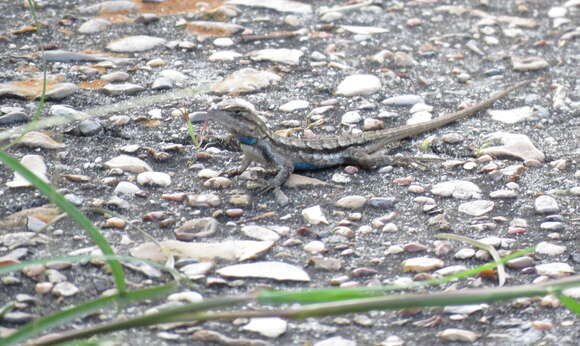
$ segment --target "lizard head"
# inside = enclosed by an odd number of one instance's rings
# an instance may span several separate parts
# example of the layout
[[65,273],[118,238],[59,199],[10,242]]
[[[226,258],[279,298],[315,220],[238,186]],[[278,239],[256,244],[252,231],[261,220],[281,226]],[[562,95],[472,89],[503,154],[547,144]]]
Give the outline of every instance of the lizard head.
[[257,139],[265,137],[268,131],[266,125],[258,115],[258,113],[253,105],[247,101],[237,98],[235,99],[229,99],[218,103],[214,109],[208,112],[208,118],[211,120],[216,120],[231,133],[238,137],[248,137]]

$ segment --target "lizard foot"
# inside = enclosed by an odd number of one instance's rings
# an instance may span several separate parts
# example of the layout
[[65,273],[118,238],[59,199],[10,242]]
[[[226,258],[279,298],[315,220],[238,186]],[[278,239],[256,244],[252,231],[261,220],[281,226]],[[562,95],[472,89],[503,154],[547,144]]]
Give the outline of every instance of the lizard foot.
[[267,180],[258,178],[254,180],[254,182],[257,186],[256,187],[256,192],[259,194],[263,194],[267,193],[276,189],[277,187],[268,181]]
[[245,186],[250,189],[255,190],[257,195],[272,192],[275,198],[278,205],[282,207],[288,205],[289,199],[285,193],[277,186],[264,179],[254,179]]
[[279,206],[285,206],[289,203],[289,199],[279,186],[277,186],[269,181],[265,179],[256,178],[251,181],[252,182],[248,182],[247,186],[248,188],[256,191],[256,194],[263,194],[271,192],[273,193],[277,202]]
[[284,197],[285,196],[278,185],[274,184],[270,181],[265,179],[260,178],[256,178],[251,181],[252,182],[247,185],[248,188],[255,190],[257,194],[263,194],[271,192],[273,192],[276,196],[277,198],[281,193]]

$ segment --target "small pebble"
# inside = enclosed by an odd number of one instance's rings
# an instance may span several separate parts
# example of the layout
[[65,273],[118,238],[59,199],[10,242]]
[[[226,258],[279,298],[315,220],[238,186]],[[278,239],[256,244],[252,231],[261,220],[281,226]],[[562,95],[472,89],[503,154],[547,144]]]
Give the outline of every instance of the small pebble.
[[290,65],[297,65],[300,63],[300,59],[304,54],[301,50],[295,49],[289,49],[283,48],[273,49],[269,48],[260,50],[252,51],[247,54],[252,60],[257,61],[270,61]]
[[346,124],[354,124],[359,123],[362,119],[359,112],[357,111],[349,111],[342,115],[341,119],[341,123]]
[[104,86],[101,90],[106,94],[111,96],[128,95],[133,95],[142,91],[146,89],[139,85],[131,83],[120,83],[118,84],[108,84]]
[[211,194],[193,194],[187,195],[187,204],[192,207],[205,207],[203,208],[212,207],[218,207],[222,202],[218,195]]
[[444,266],[444,262],[441,260],[436,258],[422,257],[415,258],[411,258],[406,260],[402,262],[402,266],[404,271],[421,272],[425,272],[440,268]]
[[130,77],[129,74],[123,71],[115,71],[102,75],[100,78],[109,82],[123,82],[127,81]]
[[413,106],[420,103],[424,103],[424,101],[422,97],[417,95],[413,95],[407,94],[409,95],[404,95],[394,96],[386,99],[382,101],[383,104],[391,106],[399,106],[406,107]]
[[383,121],[378,119],[370,118],[365,118],[363,122],[363,127],[362,127],[364,131],[375,131],[379,130],[384,129],[385,126]]
[[373,197],[368,201],[368,205],[378,209],[390,209],[394,208],[394,207],[397,202],[397,200],[393,197]]
[[279,110],[283,112],[292,112],[308,108],[310,104],[308,101],[304,100],[295,100],[287,102],[279,107]]
[[381,87],[381,83],[379,78],[373,75],[365,74],[359,74],[346,77],[338,86],[334,94],[345,96],[368,95],[376,93]]
[[309,253],[314,254],[318,254],[326,250],[324,243],[320,241],[312,241],[304,245],[304,250]]
[[115,40],[111,42],[107,45],[107,49],[114,52],[140,52],[153,49],[157,46],[165,43],[166,41],[164,38],[142,35],[137,36],[129,36],[119,39]]
[[566,251],[566,247],[554,244],[547,242],[541,242],[537,244],[535,248],[535,252],[538,254],[550,256],[556,256],[562,254]]
[[461,212],[467,214],[471,216],[481,216],[486,214],[493,210],[495,203],[491,201],[483,200],[478,200],[470,202],[463,203],[457,208]]
[[169,174],[162,172],[142,172],[137,177],[137,182],[141,185],[152,185],[164,187],[167,187],[171,185],[171,177]]
[[443,340],[448,342],[451,341],[474,343],[481,335],[471,331],[462,329],[448,328],[437,334],[438,337]]
[[537,274],[547,276],[553,278],[560,278],[568,276],[575,272],[573,268],[569,264],[561,262],[555,262],[553,263],[549,263],[536,265],[535,267]]
[[544,195],[536,198],[534,202],[534,207],[537,213],[542,214],[558,213],[560,209],[559,208],[558,203],[555,198],[554,198],[550,196]]
[[52,289],[52,294],[59,297],[69,297],[77,294],[80,290],[77,286],[70,282],[64,281],[66,282],[58,282]]
[[234,45],[235,44],[233,40],[231,38],[225,37],[220,37],[222,38],[218,38],[213,41],[213,44],[218,47],[229,47]]
[[351,196],[344,197],[338,200],[335,204],[336,207],[348,209],[359,209],[363,207],[367,201],[367,198],[360,196],[353,195]]
[[328,224],[328,222],[326,218],[323,213],[322,208],[318,205],[317,205],[302,210],[302,215],[304,218],[309,224],[316,225],[323,223],[324,224]]
[[475,250],[471,248],[463,248],[461,249],[455,253],[454,258],[463,260],[472,258],[475,254]]

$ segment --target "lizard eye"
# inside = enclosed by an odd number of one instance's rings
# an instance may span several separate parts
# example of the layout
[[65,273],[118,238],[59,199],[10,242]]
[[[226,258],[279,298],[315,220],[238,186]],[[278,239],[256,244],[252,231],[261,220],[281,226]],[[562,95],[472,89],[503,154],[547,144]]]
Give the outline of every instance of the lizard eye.
[[239,108],[235,108],[237,109],[233,109],[232,111],[235,115],[240,116],[243,114],[244,110]]

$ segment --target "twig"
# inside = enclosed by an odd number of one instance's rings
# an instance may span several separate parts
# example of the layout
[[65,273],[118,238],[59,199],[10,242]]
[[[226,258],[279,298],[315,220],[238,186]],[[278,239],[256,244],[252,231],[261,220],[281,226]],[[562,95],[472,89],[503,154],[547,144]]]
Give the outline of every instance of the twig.
[[7,130],[0,133],[0,142],[5,141],[29,131],[42,129],[54,126],[65,125],[75,121],[101,117],[117,112],[124,112],[130,109],[139,108],[145,108],[157,104],[166,103],[181,99],[190,98],[201,93],[206,93],[209,89],[208,84],[203,84],[195,88],[186,88],[158,95],[147,95],[133,98],[120,102],[108,105],[94,107],[87,110],[70,115],[60,116],[55,116],[39,120],[35,122]]

